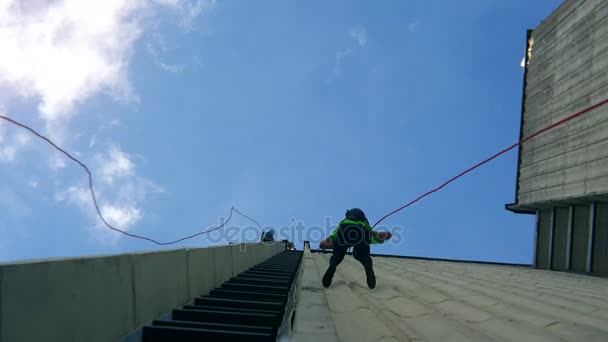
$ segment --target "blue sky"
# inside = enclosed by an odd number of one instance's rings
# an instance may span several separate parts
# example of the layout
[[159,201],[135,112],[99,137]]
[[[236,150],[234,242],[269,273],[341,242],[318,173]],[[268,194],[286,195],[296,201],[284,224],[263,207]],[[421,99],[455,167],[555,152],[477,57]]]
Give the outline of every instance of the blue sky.
[[[187,1],[183,0],[109,1],[96,8],[65,0],[50,4],[9,2],[0,12],[0,39],[7,52],[0,59],[0,113],[23,121],[50,136],[92,168],[103,211],[111,222],[133,233],[168,241],[217,225],[220,216],[227,216],[232,205],[266,225],[277,228],[299,221],[311,231],[325,224],[325,216],[335,225],[349,207],[361,207],[372,221],[518,140],[523,71],[519,65],[524,53],[526,29],[538,26],[562,1],[256,1]],[[0,123],[0,261],[117,253],[165,248],[116,234],[101,226],[93,213],[82,170],[18,128]],[[387,228],[401,227],[399,242],[375,247],[373,252],[428,257],[531,263],[533,250],[534,217],[514,215],[503,208],[514,199],[517,152],[513,151],[383,222]],[[199,237],[169,248],[196,247],[227,242]],[[242,228],[251,223],[237,216],[230,222]]]

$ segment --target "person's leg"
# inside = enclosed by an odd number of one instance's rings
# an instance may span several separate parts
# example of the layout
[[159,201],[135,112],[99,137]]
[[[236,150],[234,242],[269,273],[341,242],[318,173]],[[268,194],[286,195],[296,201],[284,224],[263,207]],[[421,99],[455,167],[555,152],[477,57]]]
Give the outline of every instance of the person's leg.
[[322,279],[323,286],[328,287],[330,286],[335,272],[337,267],[343,260],[346,254],[348,247],[337,243],[335,243],[333,247],[333,253],[330,259],[330,264],[327,270]]
[[375,275],[373,269],[373,262],[370,255],[370,248],[369,244],[363,243],[354,246],[353,255],[364,267],[366,274],[366,278],[369,289],[373,289],[376,285],[376,280]]
[[362,243],[355,246],[354,245],[353,252],[353,257],[358,261],[364,265],[369,263],[373,263],[370,255],[371,251],[370,245],[365,243]]
[[330,259],[330,265],[337,267],[344,259],[348,249],[348,246],[342,245],[341,245],[337,243],[333,245],[333,253]]

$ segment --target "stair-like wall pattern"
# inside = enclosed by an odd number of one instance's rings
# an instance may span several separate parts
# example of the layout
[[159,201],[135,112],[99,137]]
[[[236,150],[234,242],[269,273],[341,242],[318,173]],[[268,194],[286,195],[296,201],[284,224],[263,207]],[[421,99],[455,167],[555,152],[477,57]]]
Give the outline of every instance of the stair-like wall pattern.
[[302,252],[292,251],[284,251],[268,260],[233,277],[207,294],[196,298],[192,301],[172,310],[170,317],[154,320],[151,324],[144,326],[141,341],[146,342],[226,340],[253,341],[276,341],[279,328],[284,321],[290,292],[293,288],[302,257]]
[[115,341],[197,296],[207,292],[238,274],[285,250],[284,243],[237,244],[205,248],[182,249],[92,257],[32,261],[0,264],[0,342],[25,341]]

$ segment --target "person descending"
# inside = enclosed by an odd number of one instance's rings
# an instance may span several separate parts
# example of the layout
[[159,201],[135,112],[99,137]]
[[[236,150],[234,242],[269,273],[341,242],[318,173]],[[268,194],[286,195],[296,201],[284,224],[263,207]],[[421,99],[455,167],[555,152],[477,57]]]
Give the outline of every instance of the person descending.
[[330,286],[338,265],[342,262],[349,248],[353,246],[353,257],[362,264],[365,270],[368,287],[372,290],[376,285],[376,279],[373,268],[373,262],[370,253],[370,244],[381,244],[392,237],[391,232],[380,232],[374,231],[364,213],[360,208],[354,208],[346,211],[345,217],[331,235],[321,242],[320,249],[333,249],[333,253],[329,262],[329,266],[322,279],[323,286],[326,287]]
[[273,231],[272,229],[262,233],[260,241],[263,242],[271,242],[275,241],[274,236],[274,229]]

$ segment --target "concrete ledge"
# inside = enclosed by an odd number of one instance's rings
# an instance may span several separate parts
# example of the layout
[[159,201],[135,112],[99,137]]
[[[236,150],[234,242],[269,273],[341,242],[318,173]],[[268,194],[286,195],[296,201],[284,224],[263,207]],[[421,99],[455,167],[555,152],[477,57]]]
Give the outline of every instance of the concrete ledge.
[[178,250],[146,253],[133,255],[134,261],[134,272],[136,325],[139,326],[156,318],[177,305],[185,303],[188,299],[188,283],[187,256],[186,249]]
[[280,253],[281,251],[285,250],[285,246],[282,242],[276,241],[272,242],[267,242],[262,244],[262,256],[263,260],[265,260],[276,254]]
[[213,249],[209,248],[202,248],[198,249],[192,249],[188,250],[188,297],[193,298],[208,293],[215,285],[215,254]]
[[232,245],[197,249],[184,249],[95,257],[21,262],[0,265],[0,342],[17,341],[115,341],[133,332],[146,323],[161,316],[192,298],[203,294],[239,273],[282,251],[284,247],[281,243]]
[[264,260],[263,253],[263,245],[261,244],[253,244],[252,247],[252,256],[253,264],[256,265],[260,263]]
[[119,255],[110,257],[70,259],[32,263],[17,263],[0,266],[3,276],[0,297],[1,322],[0,341],[113,341],[127,332],[136,328],[135,318],[133,278],[133,258],[129,255]]
[[250,245],[246,244],[239,244],[237,245],[232,245],[233,276],[238,274],[249,269],[252,265],[252,249]]
[[218,286],[233,276],[233,270],[232,251],[233,247],[231,244],[230,246],[214,247],[210,248],[214,251],[214,286]]
[[338,341],[336,329],[329,310],[327,298],[321,283],[321,277],[318,271],[314,258],[310,252],[310,250],[305,248],[302,266],[303,275],[298,305],[295,317],[292,340],[297,342],[308,341]]
[[247,244],[245,244],[248,251],[249,263],[248,267],[246,268],[248,269],[256,265],[257,263],[254,259],[254,249],[256,245],[257,244],[249,243]]

